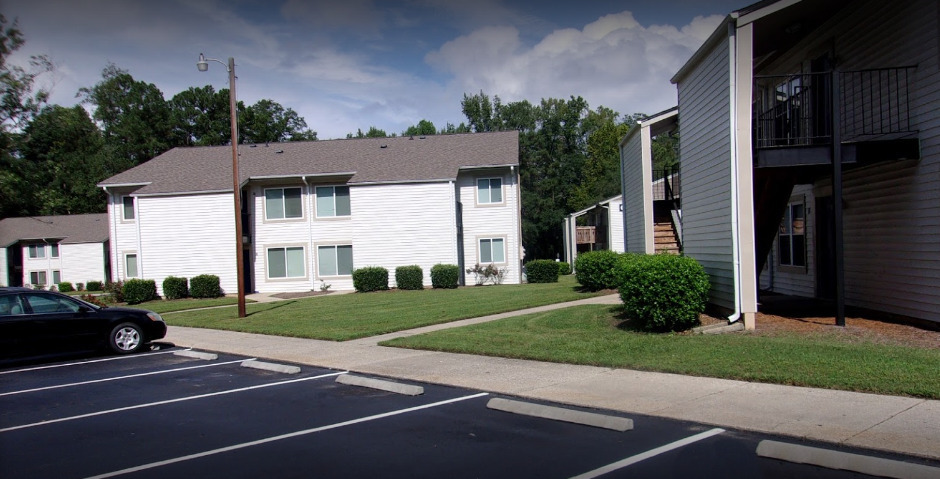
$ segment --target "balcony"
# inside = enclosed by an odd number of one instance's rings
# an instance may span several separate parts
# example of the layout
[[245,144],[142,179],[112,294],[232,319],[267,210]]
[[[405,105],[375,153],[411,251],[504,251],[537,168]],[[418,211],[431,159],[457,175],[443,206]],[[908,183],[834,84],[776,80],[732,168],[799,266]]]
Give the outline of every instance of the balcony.
[[[917,133],[912,126],[910,93],[915,67],[900,67],[834,73],[830,72],[776,76],[755,76],[753,140],[755,167],[803,166],[832,164],[833,128],[838,128],[843,146],[841,162],[846,164],[903,159],[915,159],[919,157]],[[841,122],[835,127],[832,107],[834,95],[839,96]],[[834,88],[833,77],[838,78]]]

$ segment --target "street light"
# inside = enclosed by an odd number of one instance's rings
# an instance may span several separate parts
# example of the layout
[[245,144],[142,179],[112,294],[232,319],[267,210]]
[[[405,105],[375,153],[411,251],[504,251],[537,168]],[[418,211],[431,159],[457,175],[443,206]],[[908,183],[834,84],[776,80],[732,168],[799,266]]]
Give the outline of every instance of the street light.
[[237,143],[238,145],[238,132],[237,127],[234,58],[230,57],[227,64],[217,59],[205,57],[201,52],[197,64],[197,69],[202,72],[208,71],[208,62],[213,61],[226,65],[229,76],[229,84],[231,131],[232,161],[236,237],[237,243],[236,256],[238,303],[238,317],[243,319],[246,315],[244,280],[243,242],[242,235],[240,182],[239,180]]

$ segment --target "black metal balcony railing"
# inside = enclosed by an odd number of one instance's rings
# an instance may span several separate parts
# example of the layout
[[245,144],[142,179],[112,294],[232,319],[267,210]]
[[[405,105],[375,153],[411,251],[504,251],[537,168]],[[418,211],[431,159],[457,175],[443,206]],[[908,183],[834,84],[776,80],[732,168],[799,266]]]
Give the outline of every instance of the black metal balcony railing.
[[678,168],[653,169],[653,200],[662,200],[673,201],[678,197],[680,189]]
[[[832,72],[775,76],[760,76],[755,78],[754,103],[754,148],[763,148],[820,145],[831,143],[832,137]],[[837,92],[840,100],[841,126],[840,131],[844,142],[874,137],[912,132],[911,123],[911,100],[910,93],[914,67],[901,67],[840,72]]]

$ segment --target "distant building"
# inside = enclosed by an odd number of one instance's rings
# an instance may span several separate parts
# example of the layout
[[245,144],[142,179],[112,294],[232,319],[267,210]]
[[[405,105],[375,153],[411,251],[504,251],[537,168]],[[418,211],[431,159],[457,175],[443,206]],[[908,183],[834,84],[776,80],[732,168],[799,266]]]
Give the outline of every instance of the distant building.
[[30,286],[41,285],[48,287],[64,281],[74,283],[86,283],[90,281],[105,281],[110,277],[108,219],[106,214],[22,217],[8,218],[0,221],[0,286]]

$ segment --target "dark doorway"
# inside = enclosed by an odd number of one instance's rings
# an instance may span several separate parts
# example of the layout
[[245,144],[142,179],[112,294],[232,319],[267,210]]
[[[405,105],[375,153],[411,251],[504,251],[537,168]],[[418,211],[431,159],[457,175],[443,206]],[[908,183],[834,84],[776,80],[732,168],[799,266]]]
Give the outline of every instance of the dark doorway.
[[834,260],[835,256],[834,213],[834,204],[832,196],[815,198],[815,214],[816,232],[815,236],[816,246],[816,297],[823,299],[833,299],[835,295],[835,269]]

